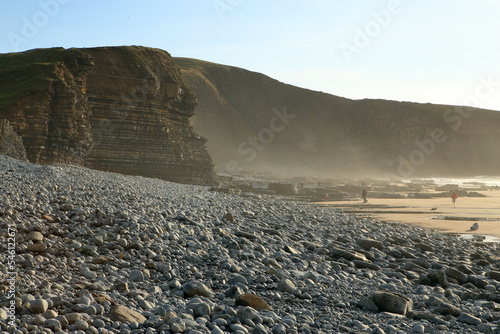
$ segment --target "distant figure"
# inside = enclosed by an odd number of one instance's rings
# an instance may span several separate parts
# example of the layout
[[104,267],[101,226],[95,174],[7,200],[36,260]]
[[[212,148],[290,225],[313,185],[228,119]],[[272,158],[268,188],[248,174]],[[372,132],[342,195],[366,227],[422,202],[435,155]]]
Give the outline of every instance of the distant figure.
[[324,198],[326,202],[329,198],[329,194],[327,192],[324,197]]
[[479,226],[477,222],[473,224],[470,228],[470,229],[474,231],[477,230],[478,230]]
[[453,193],[451,195],[452,203],[455,204],[456,202],[457,197],[458,197],[455,191],[453,191]]
[[367,199],[367,193],[368,193],[366,188],[364,188],[362,192],[363,203],[367,203],[368,202]]

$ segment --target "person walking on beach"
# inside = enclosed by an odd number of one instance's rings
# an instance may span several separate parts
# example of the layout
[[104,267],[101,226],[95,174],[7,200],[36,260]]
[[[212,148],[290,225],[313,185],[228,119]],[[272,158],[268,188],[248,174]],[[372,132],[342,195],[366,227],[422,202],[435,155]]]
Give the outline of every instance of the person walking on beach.
[[368,194],[366,187],[364,187],[362,193],[363,203],[367,203],[368,202],[367,199],[367,192]]
[[456,202],[456,200],[458,197],[455,191],[453,191],[451,195],[452,203],[455,204]]

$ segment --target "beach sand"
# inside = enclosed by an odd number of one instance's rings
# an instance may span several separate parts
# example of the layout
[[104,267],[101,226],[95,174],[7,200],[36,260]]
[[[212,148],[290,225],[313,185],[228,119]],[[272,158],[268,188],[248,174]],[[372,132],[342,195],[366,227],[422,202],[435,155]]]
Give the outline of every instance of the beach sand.
[[[454,205],[449,198],[415,199],[411,198],[397,199],[380,199],[368,197],[368,203],[363,203],[361,199],[357,201],[335,201],[316,203],[320,205],[330,206],[341,209],[345,212],[350,212],[360,216],[369,216],[384,221],[397,222],[411,224],[445,233],[473,234],[494,236],[500,238],[500,191],[480,191],[488,197],[459,197]],[[471,232],[470,227],[475,223],[472,219],[478,219],[479,229]],[[471,220],[449,220],[462,218]]]

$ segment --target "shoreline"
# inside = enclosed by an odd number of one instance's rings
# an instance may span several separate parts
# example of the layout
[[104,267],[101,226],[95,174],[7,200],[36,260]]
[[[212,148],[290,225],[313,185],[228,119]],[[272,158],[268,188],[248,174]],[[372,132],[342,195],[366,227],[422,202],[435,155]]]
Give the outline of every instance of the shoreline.
[[[321,207],[333,207],[344,213],[351,213],[361,217],[368,216],[380,221],[397,222],[417,226],[447,234],[476,235],[492,236],[500,239],[500,191],[490,191],[481,191],[487,197],[464,197],[458,198],[454,206],[450,198],[434,197],[426,199],[412,198],[389,199],[385,198],[368,198],[368,203],[363,203],[362,200],[313,202],[313,205]],[[471,230],[470,227],[477,222],[479,226],[478,230]]]

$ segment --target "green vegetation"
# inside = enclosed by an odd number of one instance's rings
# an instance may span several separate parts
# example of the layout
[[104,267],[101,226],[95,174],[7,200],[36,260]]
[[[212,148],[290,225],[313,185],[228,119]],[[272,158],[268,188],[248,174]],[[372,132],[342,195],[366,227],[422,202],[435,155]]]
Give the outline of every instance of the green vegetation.
[[81,52],[76,49],[50,48],[52,49],[36,49],[21,53],[0,54],[0,110],[7,109],[17,102],[24,96],[31,92],[42,91],[46,89],[51,81],[59,80],[55,71],[56,64],[79,55]]
[[174,57],[175,63],[183,70],[194,70],[203,71],[208,68],[213,67],[217,68],[218,69],[230,69],[231,67],[232,66],[223,65],[210,62],[206,61],[189,58],[182,58]]

